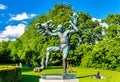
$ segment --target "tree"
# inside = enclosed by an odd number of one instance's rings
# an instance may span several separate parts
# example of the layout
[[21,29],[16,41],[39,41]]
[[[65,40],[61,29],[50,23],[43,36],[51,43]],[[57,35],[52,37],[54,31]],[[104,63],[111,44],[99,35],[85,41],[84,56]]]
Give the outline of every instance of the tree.
[[8,46],[10,42],[8,42],[2,41],[4,42],[0,42],[0,62],[3,63],[8,63],[12,62],[10,54],[11,51],[8,47]]

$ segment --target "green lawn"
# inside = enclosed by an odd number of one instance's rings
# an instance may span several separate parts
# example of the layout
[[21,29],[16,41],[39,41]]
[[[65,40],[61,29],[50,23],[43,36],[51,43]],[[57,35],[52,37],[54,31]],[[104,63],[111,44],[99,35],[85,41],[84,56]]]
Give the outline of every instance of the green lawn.
[[[71,74],[75,74],[79,80],[79,82],[120,82],[120,77],[119,79],[120,75],[120,72],[115,71],[105,70],[97,69],[87,68],[73,67],[73,68],[76,72],[71,73]],[[63,69],[61,68],[63,67],[58,67],[52,66],[54,67],[49,67],[45,70],[41,72],[33,72],[33,68],[23,67],[22,70],[23,71],[22,74],[23,75],[22,78],[22,82],[39,82],[40,75],[45,74],[62,74]],[[95,75],[99,70],[101,74],[101,75],[109,77],[108,79],[99,79],[93,78],[95,79],[89,77]]]

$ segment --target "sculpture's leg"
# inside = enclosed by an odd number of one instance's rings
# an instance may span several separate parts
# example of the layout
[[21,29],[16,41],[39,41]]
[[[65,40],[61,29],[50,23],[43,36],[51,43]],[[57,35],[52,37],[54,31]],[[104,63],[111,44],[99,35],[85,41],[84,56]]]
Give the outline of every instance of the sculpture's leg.
[[63,62],[64,74],[65,76],[67,73],[67,58],[69,51],[69,46],[66,46],[63,50]]
[[65,76],[67,73],[67,58],[66,60],[64,57],[63,62],[64,74]]
[[50,55],[50,51],[48,47],[47,49],[46,53],[46,57],[45,68],[47,67]]
[[60,48],[56,46],[51,46],[53,47],[48,47],[46,53],[46,57],[45,68],[46,68],[49,63],[50,55],[51,51],[59,51],[60,49]]

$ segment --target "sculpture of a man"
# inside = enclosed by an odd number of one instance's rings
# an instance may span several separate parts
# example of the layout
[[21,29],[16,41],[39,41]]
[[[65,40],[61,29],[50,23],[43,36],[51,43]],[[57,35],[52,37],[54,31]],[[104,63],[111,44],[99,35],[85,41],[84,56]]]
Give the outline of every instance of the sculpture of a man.
[[58,36],[60,40],[60,42],[59,46],[51,46],[47,48],[46,53],[46,59],[45,66],[46,64],[45,69],[49,63],[50,55],[51,51],[58,51],[62,52],[63,56],[63,60],[64,74],[65,76],[67,73],[67,69],[66,71],[67,67],[67,58],[69,53],[70,47],[70,41],[69,43],[70,39],[70,35],[75,33],[78,32],[78,29],[75,24],[77,24],[77,20],[78,19],[74,20],[74,24],[71,20],[70,22],[69,20],[70,26],[73,28],[69,30],[66,30],[62,24],[60,24],[57,26],[58,30],[58,32],[53,33],[53,32],[49,30],[49,26],[51,26],[51,24],[52,20],[49,20],[48,22],[41,24],[36,25],[40,28],[43,27],[45,28],[47,33],[51,36]]

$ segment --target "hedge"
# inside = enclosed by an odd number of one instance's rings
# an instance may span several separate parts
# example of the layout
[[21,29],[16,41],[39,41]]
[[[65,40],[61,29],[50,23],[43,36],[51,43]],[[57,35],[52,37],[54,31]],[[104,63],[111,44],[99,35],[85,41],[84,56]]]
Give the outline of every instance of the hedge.
[[20,82],[22,78],[22,71],[20,67],[18,66],[0,66],[0,82]]

